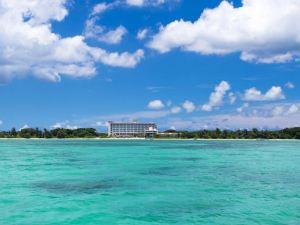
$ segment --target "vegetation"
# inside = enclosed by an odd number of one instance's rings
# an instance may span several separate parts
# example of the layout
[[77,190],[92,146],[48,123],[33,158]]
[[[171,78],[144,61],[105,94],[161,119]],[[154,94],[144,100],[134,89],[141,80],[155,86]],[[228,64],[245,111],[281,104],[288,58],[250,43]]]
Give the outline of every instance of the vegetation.
[[300,139],[300,128],[288,128],[286,129],[277,131],[261,130],[256,129],[250,130],[238,130],[234,131],[226,130],[222,130],[218,129],[214,130],[188,131],[180,131],[168,130],[161,134],[157,135],[157,138],[171,138],[194,139]]
[[107,137],[107,133],[98,133],[95,129],[91,128],[81,128],[72,130],[70,129],[59,128],[51,130],[44,129],[44,130],[28,128],[18,131],[14,128],[10,131],[4,131],[0,132],[0,138],[94,138],[98,137],[102,138]]
[[[222,130],[218,129],[214,130],[188,131],[182,131],[168,130],[155,136],[158,138],[168,138],[172,139],[176,138],[187,139],[300,139],[300,127],[298,128],[289,128],[277,131],[261,130],[256,129],[250,130],[238,130],[234,131],[228,130]],[[0,138],[61,138],[106,138],[108,134],[98,132],[92,128],[81,128],[72,130],[70,129],[59,128],[51,130],[44,129],[44,130],[29,128],[23,129],[18,131],[14,128],[9,131],[0,131]]]

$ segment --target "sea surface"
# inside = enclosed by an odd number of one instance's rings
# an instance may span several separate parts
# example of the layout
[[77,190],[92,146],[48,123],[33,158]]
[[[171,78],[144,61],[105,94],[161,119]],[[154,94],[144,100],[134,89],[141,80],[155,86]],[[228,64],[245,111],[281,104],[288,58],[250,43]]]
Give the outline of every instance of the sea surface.
[[152,225],[174,224],[187,225],[191,224],[212,225],[300,225],[300,141],[155,141],[151,140],[141,141],[85,140],[1,140],[0,145],[0,225],[7,225],[121,225]]

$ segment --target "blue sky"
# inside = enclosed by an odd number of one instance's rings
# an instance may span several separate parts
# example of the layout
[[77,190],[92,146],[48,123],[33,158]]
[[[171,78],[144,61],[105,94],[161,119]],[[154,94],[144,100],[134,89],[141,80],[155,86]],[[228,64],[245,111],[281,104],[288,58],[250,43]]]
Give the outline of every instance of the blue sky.
[[94,127],[99,130],[105,130],[107,120],[124,121],[136,120],[157,122],[161,129],[185,129],[189,130],[221,128],[226,129],[250,128],[271,129],[299,126],[300,113],[299,84],[300,28],[294,27],[293,22],[300,20],[300,4],[295,0],[264,0],[250,0],[230,2],[213,0],[200,1],[196,0],[142,0],[112,1],[84,0],[78,1],[58,0],[52,1],[2,0],[0,24],[4,31],[0,41],[0,47],[2,54],[0,58],[0,130],[27,127],[56,128]]

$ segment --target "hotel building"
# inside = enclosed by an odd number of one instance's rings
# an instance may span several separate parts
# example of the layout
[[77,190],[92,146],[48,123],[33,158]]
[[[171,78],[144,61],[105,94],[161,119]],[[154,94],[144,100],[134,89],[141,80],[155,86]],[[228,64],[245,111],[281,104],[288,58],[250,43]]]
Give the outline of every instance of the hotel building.
[[108,124],[108,136],[111,137],[152,137],[158,133],[157,126],[155,123],[148,123],[128,122],[115,122],[109,121]]

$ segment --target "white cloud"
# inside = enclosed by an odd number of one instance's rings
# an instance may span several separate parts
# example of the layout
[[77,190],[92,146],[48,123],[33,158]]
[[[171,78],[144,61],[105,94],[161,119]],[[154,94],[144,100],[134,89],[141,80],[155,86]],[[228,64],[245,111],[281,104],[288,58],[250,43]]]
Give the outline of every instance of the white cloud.
[[271,112],[271,115],[274,116],[287,116],[295,114],[299,112],[299,106],[295,104],[290,105],[286,104],[281,104],[283,105],[278,105],[273,108]]
[[[281,54],[265,56],[262,57],[257,54],[245,52],[242,52],[241,56],[240,58],[244,61],[261,63],[265,64],[282,63],[291,62],[289,61],[293,60],[293,56],[290,52]],[[298,52],[297,54],[295,53],[297,56],[298,58]]]
[[276,108],[275,106],[271,112],[272,116],[279,116],[283,114],[284,112],[284,107],[282,106],[276,106]]
[[72,124],[76,124],[79,127],[98,127],[103,130],[106,125],[106,121],[146,121],[153,122],[153,120],[162,128],[168,128],[172,126],[179,130],[188,129],[188,130],[211,129],[219,128],[224,129],[250,129],[254,128],[263,129],[277,129],[300,126],[300,102],[295,102],[293,103],[274,103],[260,104],[257,106],[251,106],[247,103],[243,104],[242,109],[239,113],[233,112],[228,114],[224,114],[204,116],[198,116],[194,115],[186,118],[180,118],[179,115],[174,115],[170,109],[166,110],[153,110],[119,114],[102,115],[79,120],[73,121],[71,122],[67,121],[60,123],[55,127],[66,127],[66,125],[76,127]]
[[128,5],[137,6],[142,6],[146,3],[145,2],[144,0],[126,0],[126,1]]
[[228,94],[228,96],[230,104],[234,104],[236,102],[237,98],[236,94],[235,94],[231,92],[231,93]]
[[126,28],[122,26],[120,26],[113,30],[109,31],[106,33],[98,37],[98,40],[109,44],[117,44],[121,42],[123,38],[123,37],[127,32]]
[[137,38],[138,40],[142,40],[146,38],[146,37],[149,32],[149,31],[146,27],[145,29],[139,30],[137,34]]
[[190,113],[194,111],[195,111],[196,107],[194,103],[190,101],[189,102],[188,100],[184,102],[182,106],[186,111],[186,112]]
[[84,34],[85,38],[89,38],[96,39],[101,35],[102,35],[105,29],[103,26],[97,24],[99,17],[95,16],[97,17],[92,17],[87,20],[86,19],[85,25],[85,29]]
[[170,109],[171,113],[176,114],[181,112],[181,107],[177,106],[174,106]]
[[175,126],[171,126],[170,129],[172,130],[176,130],[176,127]]
[[300,53],[300,43],[299,39],[300,33],[300,27],[295,25],[295,21],[300,21],[300,5],[298,0],[243,0],[241,7],[234,7],[233,3],[224,0],[216,8],[204,10],[199,19],[194,22],[181,20],[176,20],[165,26],[161,27],[159,33],[154,36],[148,46],[162,53],[167,52],[175,48],[180,48],[186,51],[196,52],[205,55],[213,54],[222,55],[238,52],[241,52],[241,59],[246,61],[262,63],[283,63],[299,57]]
[[109,44],[118,44],[120,43],[127,32],[127,29],[123,26],[121,25],[114,29],[110,30],[103,26],[98,24],[98,23],[100,19],[99,14],[110,8],[112,8],[120,4],[116,1],[115,3],[111,3],[109,4],[105,3],[101,3],[94,6],[93,10],[89,17],[86,21],[85,26],[84,36],[87,38],[95,39],[95,40]]
[[101,63],[112,66],[127,67],[134,67],[143,57],[143,51],[139,50],[134,53],[112,53],[108,52],[103,49],[89,46],[85,41],[84,37],[79,35],[77,36],[63,38],[58,34],[53,32],[51,26],[53,21],[62,21],[68,14],[67,5],[67,0],[40,1],[38,0],[1,0],[0,9],[0,27],[2,28],[0,40],[0,80],[9,80],[15,77],[23,77],[29,75],[53,81],[59,81],[62,75],[73,77],[90,77],[96,75],[96,64]]
[[29,125],[26,124],[20,128],[19,129],[18,131],[22,131],[21,130],[30,128]]
[[288,117],[290,115],[295,114],[299,112],[300,107],[299,103],[271,103],[260,105],[250,107],[249,103],[244,103],[242,107],[238,108],[236,111],[240,113],[243,112],[243,115],[254,116],[269,117],[280,116],[284,116]]
[[1,121],[0,119],[0,125],[4,124],[3,123],[2,119]]
[[137,63],[139,63],[144,56],[144,51],[140,49],[133,53],[125,52],[118,54],[120,53],[109,53],[103,49],[95,48],[90,50],[90,51],[94,58],[95,59],[107,65],[120,67],[131,68],[135,67]]
[[287,82],[285,85],[286,88],[290,89],[294,89],[295,87],[295,85],[291,82]]
[[73,130],[78,129],[78,126],[74,125],[71,125],[69,121],[65,121],[63,122],[58,122],[51,126],[51,129],[63,128]]
[[98,3],[100,4],[96,4],[93,8],[93,12],[92,10],[91,16],[97,15],[102,13],[111,7],[111,4],[103,3]]
[[98,15],[104,12],[109,9],[115,8],[119,6],[124,6],[124,5],[136,7],[155,6],[159,6],[165,3],[170,2],[178,2],[181,0],[123,0],[117,0],[115,1],[110,2],[112,3],[107,3],[105,2],[97,4],[93,7],[92,13],[90,14],[91,16]]
[[101,121],[97,121],[95,124],[97,125],[95,126],[102,127],[108,127],[108,122],[107,121],[105,122]]
[[164,103],[160,100],[154,100],[149,102],[147,107],[150,109],[157,110],[163,109],[165,107]]
[[167,1],[165,0],[126,0],[126,3],[131,6],[141,7],[146,6],[157,6],[165,3]]
[[245,103],[240,107],[236,109],[238,110],[235,110],[239,113],[242,113],[245,109],[249,107],[249,103]]
[[259,90],[254,87],[246,90],[244,94],[244,100],[247,101],[272,101],[285,99],[285,95],[284,95],[281,87],[277,86],[274,86],[270,89],[264,94]]
[[298,106],[295,104],[294,104],[290,106],[287,112],[288,115],[297,113],[298,111],[299,113],[299,106]]
[[203,105],[201,108],[204,111],[211,111],[216,107],[221,106],[223,103],[224,96],[226,95],[227,91],[229,91],[231,87],[230,86],[228,82],[224,81],[223,81],[217,86],[216,86],[215,90],[210,96],[209,101],[208,103]]
[[[222,129],[250,129],[254,128],[263,129],[281,129],[291,127],[295,127],[300,126],[300,115],[299,110],[300,108],[299,103],[292,104],[288,103],[286,104],[281,104],[277,105],[269,104],[258,107],[250,108],[250,105],[244,105],[243,114],[224,114],[208,116],[190,117],[188,119],[182,118],[169,118],[165,119],[163,123],[165,127],[175,126],[179,130],[190,129],[188,130],[211,129],[219,128]],[[293,113],[291,114],[287,111],[291,108]],[[248,112],[245,112],[247,108]]]

